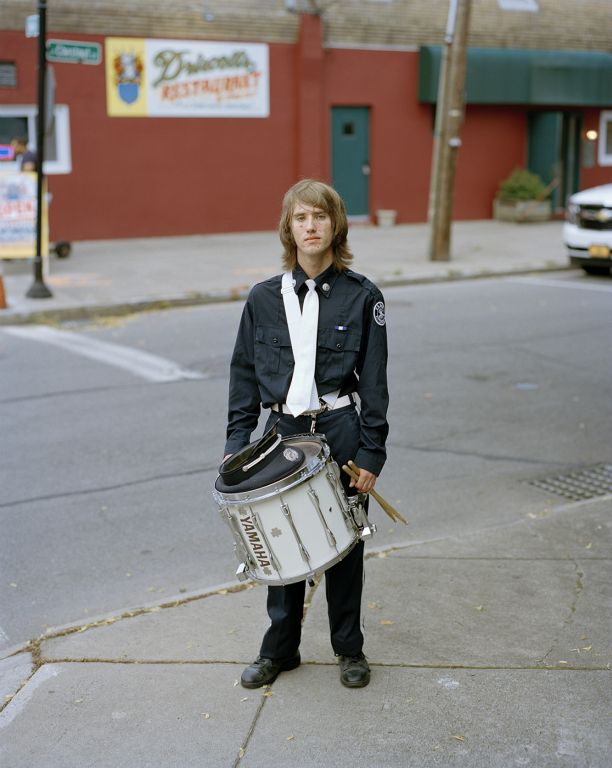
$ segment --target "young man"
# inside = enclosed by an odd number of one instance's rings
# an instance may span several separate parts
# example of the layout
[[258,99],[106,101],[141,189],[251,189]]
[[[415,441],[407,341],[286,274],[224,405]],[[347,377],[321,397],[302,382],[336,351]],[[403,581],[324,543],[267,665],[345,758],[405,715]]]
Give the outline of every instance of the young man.
[[[386,459],[388,393],[386,372],[387,348],[384,299],[375,284],[347,268],[353,258],[347,244],[348,227],[344,203],[335,190],[320,181],[306,180],[295,184],[284,196],[279,232],[284,249],[283,263],[287,276],[276,276],[253,287],[244,308],[231,363],[226,458],[248,444],[259,418],[260,406],[271,409],[266,429],[278,421],[278,432],[284,436],[315,431],[326,436],[333,457],[340,466],[352,459],[361,470],[357,481],[341,478],[348,493],[371,491]],[[340,659],[340,682],[349,688],[368,685],[371,670],[364,655],[360,616],[363,575],[363,542],[359,542],[346,557],[325,572],[332,649]],[[300,664],[299,649],[306,581],[287,585],[268,587],[267,608],[271,624],[263,638],[259,657],[241,673],[242,686],[254,689],[274,681],[280,672],[293,669]],[[304,324],[307,315],[315,321],[308,326],[310,337],[289,330],[282,291],[298,294]]]
[[37,157],[36,153],[28,149],[26,137],[16,137],[11,140],[11,145],[14,151],[15,157],[19,159],[21,171],[30,171],[35,172],[38,170]]

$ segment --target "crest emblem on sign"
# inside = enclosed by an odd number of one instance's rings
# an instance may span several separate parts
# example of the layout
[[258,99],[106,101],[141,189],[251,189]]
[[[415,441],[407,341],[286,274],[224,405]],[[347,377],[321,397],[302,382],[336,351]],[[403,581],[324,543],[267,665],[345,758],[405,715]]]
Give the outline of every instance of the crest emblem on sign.
[[384,302],[380,301],[375,304],[373,311],[374,321],[380,326],[384,326],[386,322],[385,307]]
[[142,82],[143,62],[140,56],[131,52],[122,52],[114,57],[113,63],[115,75],[115,83],[119,97],[123,101],[128,104],[132,104],[138,99]]

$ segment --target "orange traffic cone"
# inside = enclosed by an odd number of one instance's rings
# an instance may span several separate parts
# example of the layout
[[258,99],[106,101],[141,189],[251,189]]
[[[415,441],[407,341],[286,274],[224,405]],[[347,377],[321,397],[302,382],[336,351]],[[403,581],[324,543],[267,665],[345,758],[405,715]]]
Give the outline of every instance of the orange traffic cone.
[[0,309],[7,309],[6,296],[4,286],[3,277],[0,273]]

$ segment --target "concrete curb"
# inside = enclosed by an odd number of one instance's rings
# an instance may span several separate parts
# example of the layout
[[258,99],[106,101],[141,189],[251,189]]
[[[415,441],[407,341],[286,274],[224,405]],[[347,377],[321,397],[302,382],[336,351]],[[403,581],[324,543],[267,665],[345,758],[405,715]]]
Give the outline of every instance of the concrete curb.
[[[215,303],[224,303],[244,300],[248,294],[248,289],[231,289],[227,291],[204,293],[192,293],[188,295],[147,299],[138,299],[108,304],[97,304],[60,307],[50,309],[32,310],[10,309],[0,310],[0,325],[47,324],[63,322],[87,320],[184,307],[200,306]],[[486,270],[473,272],[449,269],[447,273],[442,275],[426,275],[415,277],[381,278],[377,280],[377,285],[382,288],[496,278],[573,270],[570,265],[551,264],[546,266],[535,266],[526,268],[495,271]]]

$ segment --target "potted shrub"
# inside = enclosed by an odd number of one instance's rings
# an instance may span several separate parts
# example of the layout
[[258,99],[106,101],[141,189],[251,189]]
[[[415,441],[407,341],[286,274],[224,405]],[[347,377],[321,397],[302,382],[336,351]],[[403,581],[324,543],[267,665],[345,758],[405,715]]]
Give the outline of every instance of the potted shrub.
[[549,196],[555,183],[546,186],[538,175],[525,169],[515,169],[510,176],[501,183],[496,197],[494,201],[494,218],[503,221],[525,222],[544,221],[550,219],[552,210],[551,203]]

